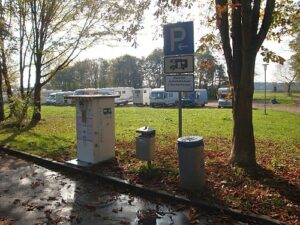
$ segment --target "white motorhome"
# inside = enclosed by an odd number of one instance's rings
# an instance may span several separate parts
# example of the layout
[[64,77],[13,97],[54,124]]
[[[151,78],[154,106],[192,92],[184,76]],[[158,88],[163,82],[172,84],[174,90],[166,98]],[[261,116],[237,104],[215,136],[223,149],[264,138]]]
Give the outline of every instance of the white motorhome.
[[135,89],[132,91],[133,95],[133,104],[139,106],[150,105],[150,100],[151,88],[142,88],[140,89]]
[[101,95],[115,95],[115,92],[113,88],[100,88],[99,90],[98,88],[98,93]]
[[74,91],[74,95],[99,95],[99,93],[98,89],[94,88],[87,88],[83,89],[78,89]]
[[47,101],[48,98],[51,94],[59,92],[62,92],[62,90],[52,90],[42,89],[41,92],[41,104],[48,104]]
[[152,89],[150,97],[150,106],[154,107],[165,106],[173,106],[177,104],[178,102],[178,93],[176,92],[165,92],[164,88],[162,87],[163,88],[158,88]]
[[59,92],[50,94],[48,98],[46,100],[46,104],[51,105],[70,105],[72,104],[72,100],[70,99],[66,99],[65,97],[75,94],[71,91],[66,91],[68,92]]
[[208,102],[208,97],[207,90],[205,89],[196,89],[192,92],[183,92],[182,95],[182,104],[183,106],[194,107],[199,106],[204,107]]
[[217,92],[218,106],[218,108],[224,107],[223,108],[227,107],[230,108],[232,107],[232,97],[231,93],[230,88],[219,88]]
[[133,88],[131,87],[113,87],[109,88],[102,88],[98,90],[98,93],[102,95],[118,95],[121,97],[115,98],[115,103],[117,106],[120,105],[127,105],[128,103],[133,101],[133,96],[132,92]]

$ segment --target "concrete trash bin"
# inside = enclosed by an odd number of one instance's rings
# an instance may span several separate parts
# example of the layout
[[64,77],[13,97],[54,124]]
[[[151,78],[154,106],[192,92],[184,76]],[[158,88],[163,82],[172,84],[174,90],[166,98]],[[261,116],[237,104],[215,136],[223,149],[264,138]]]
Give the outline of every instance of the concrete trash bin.
[[143,127],[142,127],[136,130],[136,132],[140,134],[140,136],[136,137],[136,158],[141,160],[150,161],[152,160],[155,147],[155,131],[154,129],[147,126]]
[[202,137],[196,136],[186,136],[177,139],[177,149],[179,160],[179,166],[180,184],[184,189],[191,190],[198,190],[203,188],[205,184],[204,161],[204,142]]

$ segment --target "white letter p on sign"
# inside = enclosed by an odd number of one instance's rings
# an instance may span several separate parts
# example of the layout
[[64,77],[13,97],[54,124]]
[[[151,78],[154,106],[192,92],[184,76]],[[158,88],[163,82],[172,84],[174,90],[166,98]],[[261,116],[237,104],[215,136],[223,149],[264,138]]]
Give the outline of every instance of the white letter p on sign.
[[[184,40],[186,36],[186,30],[181,27],[174,27],[176,28],[171,28],[170,31],[171,50],[171,51],[175,51],[175,44],[176,42],[180,42]],[[175,34],[177,34],[176,36],[175,38]]]

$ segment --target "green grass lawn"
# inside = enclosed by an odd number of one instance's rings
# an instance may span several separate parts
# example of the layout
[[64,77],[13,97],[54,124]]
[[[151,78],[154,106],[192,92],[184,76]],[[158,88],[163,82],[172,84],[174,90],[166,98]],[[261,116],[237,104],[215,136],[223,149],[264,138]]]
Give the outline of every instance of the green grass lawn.
[[[135,135],[135,130],[139,127],[147,125],[157,129],[157,136],[162,139],[166,136],[176,136],[178,128],[178,109],[164,109],[142,108],[133,108],[118,108],[116,111],[116,135],[118,140],[127,141],[132,141]],[[231,138],[232,132],[232,114],[231,109],[219,109],[221,110],[203,108],[205,109],[183,109],[183,135],[198,135],[206,137],[212,137]],[[300,142],[300,120],[299,116],[286,112],[272,111],[266,116],[264,115],[262,110],[254,110],[254,126],[256,138],[271,141],[288,142],[290,143],[297,140]],[[288,132],[289,137],[286,136]]]
[[[0,130],[0,144],[5,145],[9,145],[10,147],[30,152],[36,154],[51,157],[67,154],[75,155],[75,147],[76,143],[75,136],[75,107],[68,107],[42,106],[42,113],[43,119],[38,125],[29,130],[22,132],[16,129]],[[133,142],[136,135],[136,129],[146,125],[154,128],[157,132],[157,139],[159,144],[163,145],[171,140],[175,143],[176,141],[178,129],[178,109],[173,109],[126,107],[116,108],[115,118],[117,143]],[[300,144],[300,117],[296,115],[287,112],[269,111],[267,116],[264,115],[262,110],[254,110],[253,113],[255,136],[258,141],[260,140],[294,146]],[[207,138],[224,138],[230,140],[232,135],[232,115],[230,109],[214,109],[202,108],[200,109],[183,109],[183,135],[198,135]]]
[[[271,91],[267,91],[266,94],[266,99],[269,103],[274,97],[280,104],[293,104],[293,97],[296,96],[300,96],[300,93],[292,93],[292,96],[288,96],[286,92],[277,92],[275,93]],[[253,99],[257,101],[264,101],[265,97],[264,91],[255,91],[254,94]]]
[[300,97],[300,92],[293,92],[292,95],[294,97]]
[[[299,199],[300,181],[299,169],[300,165],[300,116],[292,113],[269,110],[265,117],[263,110],[253,110],[253,119],[256,142],[256,153],[259,166],[257,171],[251,174],[239,168],[228,166],[228,158],[230,154],[233,122],[231,109],[220,109],[198,108],[196,109],[183,109],[183,135],[198,135],[204,137],[205,149],[205,168],[207,188],[199,193],[193,193],[193,197],[203,200],[261,214],[269,215],[288,224],[297,224],[300,218],[298,211],[299,205],[296,199]],[[115,113],[116,137],[116,157],[112,161],[96,165],[92,170],[97,173],[119,177],[127,180],[131,183],[139,183],[151,188],[163,190],[181,195],[190,196],[178,186],[178,158],[175,145],[177,140],[178,124],[178,110],[171,108],[166,109],[142,107],[117,107]],[[3,127],[0,131],[0,145],[5,145],[12,148],[61,161],[76,157],[75,107],[42,106],[42,121],[32,128],[21,130]],[[151,169],[147,168],[143,162],[135,158],[135,145],[136,129],[146,125],[156,129],[156,146]]]

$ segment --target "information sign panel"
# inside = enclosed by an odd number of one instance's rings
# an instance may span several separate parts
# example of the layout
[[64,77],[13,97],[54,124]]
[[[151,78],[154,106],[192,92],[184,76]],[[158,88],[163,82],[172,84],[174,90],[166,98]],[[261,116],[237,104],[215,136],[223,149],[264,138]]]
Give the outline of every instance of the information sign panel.
[[186,75],[166,75],[165,78],[165,91],[168,92],[189,92],[194,91],[194,75],[190,74]]

